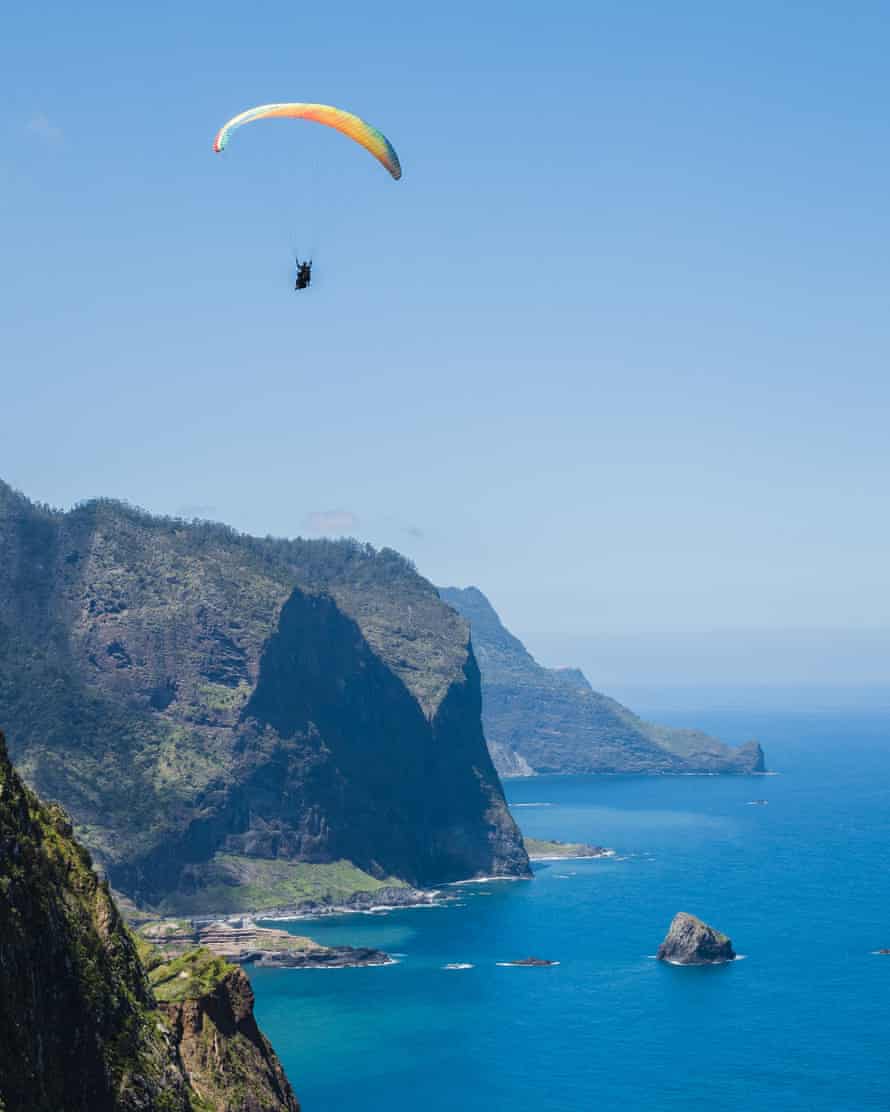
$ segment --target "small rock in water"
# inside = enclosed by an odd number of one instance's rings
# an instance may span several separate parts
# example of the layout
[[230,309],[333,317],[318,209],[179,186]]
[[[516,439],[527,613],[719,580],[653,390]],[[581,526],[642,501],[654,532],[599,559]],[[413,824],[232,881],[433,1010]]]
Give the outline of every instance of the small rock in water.
[[695,965],[721,963],[734,960],[736,956],[730,938],[705,923],[693,915],[681,912],[674,917],[667,935],[659,947],[656,955],[658,959],[677,964]]
[[552,960],[539,958],[531,956],[526,958],[510,962],[505,964],[516,966],[531,966],[535,967],[542,966],[551,966],[559,963]]

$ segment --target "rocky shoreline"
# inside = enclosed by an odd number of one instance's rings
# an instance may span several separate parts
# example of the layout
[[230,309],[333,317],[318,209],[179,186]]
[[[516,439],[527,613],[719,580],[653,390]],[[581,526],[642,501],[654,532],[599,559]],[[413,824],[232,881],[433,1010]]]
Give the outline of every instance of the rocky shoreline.
[[253,964],[262,967],[315,969],[389,965],[395,963],[395,959],[383,951],[367,947],[325,946],[305,936],[294,935],[287,931],[257,926],[251,917],[230,917],[229,921],[217,921],[201,926],[186,920],[162,920],[144,925],[140,931],[142,937],[157,947],[165,956],[174,957],[199,946],[232,963],[240,965]]
[[252,964],[266,968],[290,968],[313,969],[373,967],[392,965],[397,963],[395,958],[385,952],[365,947],[338,946],[320,948],[322,952],[316,951],[307,954],[291,953],[278,953],[260,950],[247,955],[242,964]]
[[541,840],[526,837],[525,841],[530,861],[534,862],[587,859],[615,856],[615,851],[601,846],[596,846],[580,843],[568,843],[557,840]]
[[236,925],[246,918],[256,921],[279,921],[313,919],[329,916],[355,913],[376,914],[409,907],[427,907],[435,905],[450,897],[438,890],[423,890],[405,886],[389,886],[370,891],[357,891],[346,897],[334,899],[307,899],[293,904],[262,908],[246,912],[197,915],[189,916],[189,920],[198,927],[220,922]]

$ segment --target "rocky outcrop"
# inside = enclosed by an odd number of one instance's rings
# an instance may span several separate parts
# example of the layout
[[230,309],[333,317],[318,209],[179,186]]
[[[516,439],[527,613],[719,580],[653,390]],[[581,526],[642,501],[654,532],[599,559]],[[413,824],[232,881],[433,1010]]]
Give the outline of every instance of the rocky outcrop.
[[305,951],[285,950],[259,952],[252,960],[257,966],[264,967],[302,969],[348,968],[394,965],[396,961],[388,954],[375,948],[346,946],[326,947],[319,946]]
[[606,857],[614,856],[614,851],[601,846],[596,846],[583,843],[568,843],[558,840],[543,840],[526,837],[525,844],[531,861],[545,861],[567,859],[582,859]]
[[[44,805],[22,782],[11,766],[0,734],[0,1107],[7,1112],[204,1112],[223,1108],[236,1112],[295,1112],[298,1107],[274,1055],[252,1021],[250,989],[246,981],[192,980],[173,974],[181,1004],[190,1015],[219,1014],[218,1038],[200,1073],[183,1067],[192,1054],[185,1023],[161,1010],[134,940],[121,919],[106,883],[95,876],[88,853],[74,840],[68,817],[58,805]],[[241,1053],[241,1034],[253,1047],[263,1047],[264,1065]],[[268,1071],[275,1075],[277,1087],[265,1084]],[[247,1092],[263,1094],[259,1101],[242,1098]]]
[[250,918],[233,921],[218,921],[199,927],[180,920],[169,920],[146,924],[140,928],[140,935],[158,948],[166,956],[175,956],[199,945],[216,956],[238,964],[254,964],[287,968],[327,968],[393,964],[393,959],[385,952],[368,947],[324,946],[309,938],[278,929],[258,927]]
[[442,901],[442,894],[434,890],[420,890],[405,886],[397,887],[383,886],[371,892],[367,891],[356,892],[341,904],[332,904],[313,902],[304,903],[294,908],[284,909],[282,915],[315,915],[329,913],[337,914],[346,911],[370,911],[384,909],[431,906]]
[[734,960],[736,956],[730,938],[706,924],[695,916],[682,912],[674,917],[667,934],[657,952],[657,958],[674,964],[691,965],[716,964]]
[[263,917],[270,920],[296,918],[316,918],[327,915],[334,915],[358,911],[362,912],[413,907],[428,907],[450,898],[435,890],[419,890],[406,885],[397,887],[384,885],[369,891],[356,891],[343,898],[306,899],[294,904],[272,907],[264,910]]
[[170,1027],[181,1067],[200,1103],[197,1107],[218,1112],[300,1112],[300,1107],[275,1054],[258,1027],[253,1013],[254,993],[244,971],[203,950],[194,950],[173,962],[150,966],[150,977],[158,1002],[158,1008]]
[[530,956],[525,958],[507,962],[497,963],[501,965],[517,967],[546,967],[560,965],[558,961]]
[[700,731],[665,727],[646,722],[618,702],[593,690],[583,673],[576,669],[547,669],[538,664],[516,637],[506,630],[486,597],[476,587],[439,589],[440,596],[471,624],[473,646],[482,675],[483,721],[490,751],[501,777],[539,773],[748,773],[764,771],[764,755],[756,741],[734,748]]
[[525,758],[507,745],[487,737],[488,748],[498,774],[503,778],[514,778],[535,776],[536,772]]
[[[63,514],[33,504],[0,482],[0,715],[16,725],[9,744],[25,778],[42,793],[61,800],[114,887],[138,904],[192,912],[203,906],[216,913],[301,903],[304,898],[338,903],[353,890],[407,884],[428,885],[480,875],[528,875],[528,861],[485,745],[480,716],[480,679],[466,624],[402,556],[353,542],[263,540],[242,536],[222,526],[155,518],[118,503],[98,500]],[[336,865],[346,885],[327,892],[311,870]]]

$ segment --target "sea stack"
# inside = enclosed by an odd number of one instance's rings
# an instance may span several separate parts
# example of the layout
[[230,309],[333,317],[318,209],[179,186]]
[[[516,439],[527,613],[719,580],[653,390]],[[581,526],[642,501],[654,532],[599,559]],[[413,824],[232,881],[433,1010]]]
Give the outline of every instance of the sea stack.
[[696,917],[680,911],[674,918],[665,939],[658,949],[656,958],[674,964],[695,965],[723,963],[734,960],[736,956],[730,938],[713,928]]

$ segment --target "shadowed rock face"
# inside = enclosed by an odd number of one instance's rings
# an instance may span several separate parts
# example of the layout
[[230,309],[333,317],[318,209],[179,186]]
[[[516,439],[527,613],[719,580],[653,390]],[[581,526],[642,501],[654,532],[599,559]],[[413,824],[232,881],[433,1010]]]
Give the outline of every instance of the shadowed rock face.
[[[392,871],[416,884],[434,883],[485,872],[496,861],[510,873],[523,869],[523,854],[515,844],[512,820],[500,807],[487,819],[484,813],[501,792],[482,735],[478,671],[471,653],[466,656],[462,672],[429,719],[401,681],[370,648],[354,620],[344,616],[331,598],[308,596],[296,589],[282,610],[278,627],[264,650],[256,688],[245,709],[245,720],[271,729],[303,750],[312,767],[310,787],[302,799],[291,796],[288,829],[299,833],[294,851],[305,860],[347,858],[376,876]],[[251,809],[271,822],[264,806],[251,797]]]
[[722,963],[733,960],[736,956],[730,938],[716,930],[693,915],[681,912],[674,917],[667,935],[657,951],[657,959],[677,964],[696,965]]
[[439,589],[440,596],[471,624],[472,641],[482,675],[483,721],[490,751],[501,777],[541,773],[746,773],[764,771],[764,758],[760,746],[752,741],[736,749],[698,730],[670,728],[646,722],[618,702],[594,690],[578,669],[547,669],[538,664],[517,638],[505,628],[486,597],[476,587]]
[[152,1000],[135,947],[106,888],[93,875],[89,856],[73,841],[67,815],[57,806],[44,806],[23,784],[12,768],[0,734],[0,1107],[47,1112],[129,1108],[150,1110],[163,1100],[172,1112],[189,1112],[187,1086],[176,1066],[173,1046],[148,1023]]
[[44,804],[23,784],[10,763],[0,733],[0,1107],[11,1112],[201,1112],[300,1112],[277,1058],[254,1021],[252,992],[244,973],[200,950],[178,959],[184,968],[201,967],[200,979],[170,968],[160,955],[151,955],[154,979],[168,978],[175,989],[168,1003],[158,1004],[135,941],[125,926],[105,884],[93,872],[89,855],[73,838],[69,820],[58,804]]
[[[68,808],[82,837],[117,889],[141,904],[199,900],[208,876],[226,868],[224,886],[239,886],[248,870],[229,862],[355,863],[370,877],[429,884],[484,874],[528,875],[529,866],[520,835],[510,816],[481,731],[479,676],[465,623],[403,557],[353,542],[257,540],[216,525],[153,518],[118,503],[92,502],[65,514],[34,505],[0,482],[0,720],[11,722],[10,749],[27,782]],[[225,900],[207,911],[227,911]]]

